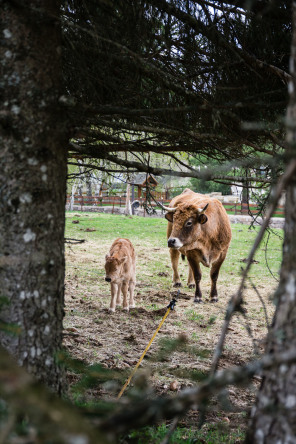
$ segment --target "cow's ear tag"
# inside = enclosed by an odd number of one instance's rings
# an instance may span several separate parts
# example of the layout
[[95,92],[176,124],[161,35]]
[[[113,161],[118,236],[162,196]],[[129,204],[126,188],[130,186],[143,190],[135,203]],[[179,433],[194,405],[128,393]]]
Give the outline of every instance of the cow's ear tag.
[[198,220],[200,224],[204,224],[206,223],[208,219],[206,215],[205,214],[201,214],[198,219]]
[[169,212],[165,214],[165,217],[168,221],[172,223],[173,221],[173,213]]

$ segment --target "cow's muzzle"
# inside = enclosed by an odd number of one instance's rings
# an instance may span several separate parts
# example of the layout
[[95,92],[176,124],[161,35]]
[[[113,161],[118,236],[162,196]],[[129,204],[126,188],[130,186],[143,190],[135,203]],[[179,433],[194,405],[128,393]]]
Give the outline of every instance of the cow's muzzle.
[[168,247],[171,248],[175,248],[177,249],[182,247],[183,245],[183,243],[177,238],[169,238],[168,241]]
[[105,281],[110,282],[111,282],[111,278],[109,277],[105,277]]

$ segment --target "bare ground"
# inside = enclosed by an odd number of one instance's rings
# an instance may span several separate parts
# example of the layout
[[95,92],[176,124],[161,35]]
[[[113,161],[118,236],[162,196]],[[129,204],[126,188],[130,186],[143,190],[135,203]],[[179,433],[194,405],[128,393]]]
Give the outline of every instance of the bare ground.
[[[131,372],[152,336],[160,321],[172,296],[173,289],[169,283],[171,274],[167,248],[154,248],[142,244],[138,256],[137,267],[136,308],[127,313],[120,306],[114,314],[109,314],[110,292],[109,285],[104,282],[104,258],[109,246],[101,243],[90,241],[85,244],[67,247],[66,311],[64,344],[72,356],[89,364],[100,363],[107,368],[125,371],[126,376]],[[218,340],[228,298],[235,292],[240,276],[233,278],[223,275],[223,268],[218,282],[219,302],[215,304],[210,303],[208,297],[210,286],[208,271],[204,273],[202,284],[204,303],[197,305],[193,303],[194,290],[189,290],[186,286],[186,264],[181,264],[184,284],[175,311],[170,313],[142,363],[138,375],[145,375],[156,394],[173,394],[184,388],[195,384],[191,376],[198,378],[209,370],[214,349]],[[222,358],[220,362],[220,368],[243,364],[256,356],[254,348],[254,343],[259,353],[263,351],[265,337],[267,332],[264,311],[253,289],[245,289],[247,323],[252,332],[252,338],[247,331],[245,319],[235,315],[229,329]],[[214,400],[208,418],[209,422],[224,422],[225,427],[245,429],[247,413],[254,400],[256,387],[260,382],[258,377],[248,388],[230,387],[229,398],[232,404],[232,411],[226,411]],[[273,313],[273,305],[268,301],[274,285],[263,279],[260,290],[270,321]],[[87,393],[89,399],[114,397],[115,393],[109,392],[103,383]],[[175,351],[158,355],[163,339],[178,339],[180,343]],[[149,271],[149,258],[156,255],[160,258],[164,258],[164,263],[155,279],[155,272]],[[187,427],[197,423],[198,412],[191,411],[181,423]],[[76,382],[76,377],[69,373],[69,382]],[[120,384],[113,386],[118,393]],[[165,279],[165,283],[159,282],[159,277]]]

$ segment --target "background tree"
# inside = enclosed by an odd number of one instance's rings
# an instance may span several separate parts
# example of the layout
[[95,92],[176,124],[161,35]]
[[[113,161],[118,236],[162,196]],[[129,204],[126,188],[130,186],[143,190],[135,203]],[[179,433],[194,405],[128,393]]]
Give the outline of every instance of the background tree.
[[[224,195],[228,195],[232,194],[230,185],[226,183],[219,183],[211,181],[204,179],[200,179],[192,178],[190,181],[191,187],[193,191],[206,194],[213,192],[220,192]],[[190,163],[196,167],[200,170],[201,166],[210,169],[211,173],[219,167],[219,163],[214,160],[207,160],[206,158],[198,159],[196,157],[192,159]]]

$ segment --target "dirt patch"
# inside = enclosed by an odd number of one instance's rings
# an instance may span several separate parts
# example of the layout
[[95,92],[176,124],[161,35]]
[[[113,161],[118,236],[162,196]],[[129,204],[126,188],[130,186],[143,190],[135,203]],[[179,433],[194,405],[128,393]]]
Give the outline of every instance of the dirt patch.
[[[104,282],[104,255],[108,250],[109,244],[90,242],[84,245],[67,246],[66,313],[64,324],[64,345],[71,355],[89,364],[101,363],[105,368],[124,371],[127,376],[134,367],[149,341],[166,311],[169,302],[176,293],[169,282],[171,273],[167,268],[170,262],[166,248],[157,248],[158,257],[163,258],[163,263],[158,266],[166,271],[154,272],[146,259],[152,257],[154,248],[147,245],[142,246],[137,265],[136,308],[126,312],[119,306],[112,315],[108,311],[110,300],[110,289],[108,284]],[[204,304],[193,304],[194,291],[182,286],[176,309],[170,313],[141,365],[140,375],[144,374],[156,394],[177,392],[184,388],[193,386],[207,374],[224,319],[227,301],[237,287],[239,275],[235,282],[227,276],[218,280],[219,302],[215,304],[210,303],[209,296],[210,282],[206,272],[202,282],[204,297]],[[261,306],[255,292],[250,289],[245,290],[246,320],[239,315],[235,315],[229,329],[220,368],[225,368],[247,362],[263,350],[265,336],[267,331],[264,310],[266,310],[270,322],[274,308],[268,297],[273,290],[273,282],[270,286],[261,285],[260,294],[265,302],[265,308]],[[230,419],[228,427],[246,427],[246,413],[254,401],[255,393],[254,389],[260,382],[255,379],[252,386],[248,388],[230,387],[229,398],[232,406],[230,411],[223,410],[217,400],[213,400],[208,421],[217,422],[226,417]],[[102,384],[88,392],[89,400],[98,396],[107,397],[112,396]],[[181,423],[190,426],[197,424],[197,412],[191,411]],[[183,281],[185,286],[187,270],[183,263]],[[69,374],[70,384],[77,382],[77,378]],[[174,347],[169,344],[174,339],[179,343]],[[252,330],[252,337],[248,334],[247,329]]]

